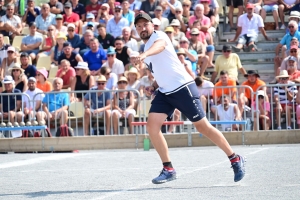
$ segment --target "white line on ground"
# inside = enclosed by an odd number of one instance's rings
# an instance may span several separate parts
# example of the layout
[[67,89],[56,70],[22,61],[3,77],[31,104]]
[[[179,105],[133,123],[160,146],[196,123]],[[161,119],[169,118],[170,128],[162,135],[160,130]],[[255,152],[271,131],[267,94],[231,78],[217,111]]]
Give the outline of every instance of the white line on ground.
[[[150,185],[152,184],[149,179],[149,182],[145,183],[129,188],[121,190],[116,192],[110,193],[100,197],[97,197],[90,200],[101,200],[115,196],[121,193],[127,192],[131,190],[135,190],[145,186]],[[203,167],[190,171],[183,173],[178,175],[178,177],[193,173],[197,171],[201,171],[201,170],[217,166],[223,163],[228,162],[228,159],[225,160],[211,165],[210,165]],[[261,148],[261,149],[254,151],[250,153],[248,153],[244,156],[251,155],[252,155],[268,149],[270,148]]]

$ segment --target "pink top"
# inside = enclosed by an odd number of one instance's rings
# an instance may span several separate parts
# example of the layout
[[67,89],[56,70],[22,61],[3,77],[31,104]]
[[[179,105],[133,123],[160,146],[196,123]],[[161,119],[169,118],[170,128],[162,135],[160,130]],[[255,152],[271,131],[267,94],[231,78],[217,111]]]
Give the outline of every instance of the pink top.
[[[76,75],[76,73],[73,67],[70,67],[68,71],[67,70],[66,74],[61,77],[63,80],[63,85],[67,85],[70,84],[70,77],[75,77]],[[63,71],[62,68],[58,70],[56,76],[56,77],[60,77],[60,75],[62,72]]]
[[[270,112],[270,103],[268,102],[264,102],[264,110]],[[253,100],[252,107],[254,111],[258,110],[256,108],[256,102],[254,101]]]
[[[210,18],[207,17],[203,15],[201,22],[200,20],[202,26],[203,25],[208,25],[210,28],[211,24]],[[195,16],[191,16],[189,20],[189,26],[191,27],[196,19],[196,16],[194,15]]]

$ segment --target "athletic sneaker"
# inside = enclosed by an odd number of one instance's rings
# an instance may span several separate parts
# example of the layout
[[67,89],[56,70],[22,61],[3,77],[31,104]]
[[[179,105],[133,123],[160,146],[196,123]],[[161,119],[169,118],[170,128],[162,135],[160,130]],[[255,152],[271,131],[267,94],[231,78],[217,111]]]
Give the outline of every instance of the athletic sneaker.
[[234,181],[237,182],[241,180],[245,175],[245,162],[246,162],[244,157],[238,155],[240,159],[238,160],[240,161],[231,163],[234,173]]
[[153,184],[160,184],[170,181],[175,180],[177,178],[176,173],[177,172],[173,169],[174,170],[168,170],[164,168],[163,169],[158,177],[154,178],[152,181]]

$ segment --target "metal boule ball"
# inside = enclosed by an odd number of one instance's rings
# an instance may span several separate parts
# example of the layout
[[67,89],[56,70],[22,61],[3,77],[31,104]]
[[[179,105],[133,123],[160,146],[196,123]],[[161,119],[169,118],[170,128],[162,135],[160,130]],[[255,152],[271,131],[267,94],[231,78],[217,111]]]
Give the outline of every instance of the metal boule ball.
[[43,126],[44,125],[47,123],[43,120],[41,121],[39,121],[39,125]]
[[7,127],[12,127],[12,123],[10,122],[8,122],[7,125]]
[[29,120],[27,123],[26,121],[26,126],[31,126],[31,122]]
[[0,125],[2,127],[6,127],[6,123],[2,122]]
[[37,121],[33,121],[32,125],[35,126],[39,125],[38,124],[38,122]]
[[21,121],[23,122],[20,122],[20,126],[25,126],[25,122]]
[[20,126],[19,125],[19,123],[18,122],[14,122],[13,126],[16,127]]

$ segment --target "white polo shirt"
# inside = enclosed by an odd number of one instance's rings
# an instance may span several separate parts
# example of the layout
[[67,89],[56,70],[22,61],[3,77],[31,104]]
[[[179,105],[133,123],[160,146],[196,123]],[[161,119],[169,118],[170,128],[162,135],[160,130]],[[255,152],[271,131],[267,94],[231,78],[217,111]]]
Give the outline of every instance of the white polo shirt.
[[121,61],[116,58],[115,57],[114,62],[111,69],[109,65],[107,60],[103,65],[102,66],[102,67],[105,66],[109,67],[111,70],[111,72],[116,74],[117,75],[124,74],[124,69],[125,69],[122,61]]
[[154,31],[149,39],[145,45],[145,52],[158,40],[164,40],[166,43],[165,49],[161,52],[155,55],[150,56],[146,57],[144,61],[147,67],[150,71],[156,80],[159,87],[160,92],[165,93],[172,93],[177,91],[186,85],[190,83],[194,82],[193,78],[190,76],[178,58],[170,39],[164,32],[158,31]]
[[254,12],[250,21],[248,17],[247,18],[247,13],[243,14],[238,18],[238,27],[242,27],[242,30],[240,36],[245,34],[249,37],[257,36],[259,32],[259,27],[264,27],[264,25],[263,20],[261,16],[255,13]]
[[[14,27],[18,27],[18,24],[21,25],[21,21],[20,17],[19,17],[15,15],[13,15],[11,19],[7,18],[7,15],[5,15],[1,17],[0,21],[4,23],[6,23]],[[9,35],[12,35],[12,32],[9,32]]]

